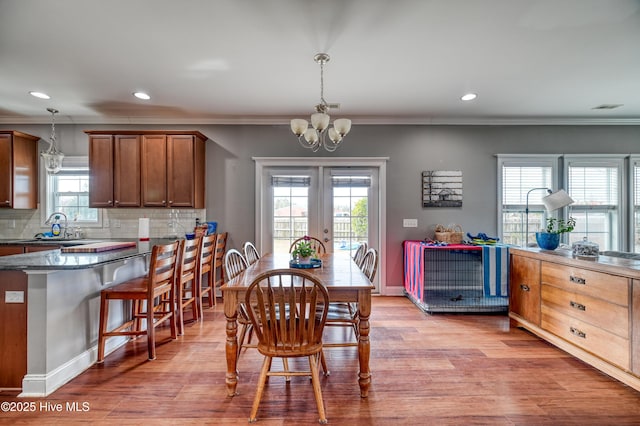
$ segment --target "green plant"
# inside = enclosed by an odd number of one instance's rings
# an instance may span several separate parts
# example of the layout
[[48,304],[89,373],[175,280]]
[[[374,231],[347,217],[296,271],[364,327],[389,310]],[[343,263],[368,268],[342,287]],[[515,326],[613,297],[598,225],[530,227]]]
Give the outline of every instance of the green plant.
[[558,234],[570,232],[575,228],[576,221],[575,218],[571,217],[565,222],[563,219],[559,219],[552,217],[546,218],[546,226],[544,230],[547,233]]
[[315,255],[315,251],[311,245],[309,237],[305,236],[303,241],[296,244],[296,246],[292,252],[292,256],[302,258],[309,257]]

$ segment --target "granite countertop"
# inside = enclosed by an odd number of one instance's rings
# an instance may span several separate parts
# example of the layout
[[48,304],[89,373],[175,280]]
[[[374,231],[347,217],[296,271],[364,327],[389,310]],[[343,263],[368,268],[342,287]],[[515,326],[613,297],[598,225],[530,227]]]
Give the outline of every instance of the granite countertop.
[[[154,244],[165,244],[175,240],[169,239],[153,239],[144,242],[133,239],[100,239],[99,241],[104,242],[137,241],[136,248],[130,248],[114,250],[97,253],[62,253],[60,249],[49,250],[45,251],[5,256],[0,257],[0,271],[5,270],[67,270],[93,268],[93,267],[126,259],[133,258],[150,254]],[[26,244],[23,242],[21,243],[15,242],[12,244]],[[95,240],[88,240],[88,242],[95,242]]]

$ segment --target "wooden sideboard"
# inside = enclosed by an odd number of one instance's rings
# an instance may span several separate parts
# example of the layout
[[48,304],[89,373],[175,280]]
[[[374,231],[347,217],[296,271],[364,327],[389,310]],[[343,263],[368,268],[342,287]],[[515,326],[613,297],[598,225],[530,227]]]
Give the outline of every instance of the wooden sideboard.
[[537,249],[510,249],[510,317],[512,325],[522,327],[607,374],[640,391],[640,261],[606,256],[602,256],[596,261],[573,259],[569,251],[562,250],[548,251]]

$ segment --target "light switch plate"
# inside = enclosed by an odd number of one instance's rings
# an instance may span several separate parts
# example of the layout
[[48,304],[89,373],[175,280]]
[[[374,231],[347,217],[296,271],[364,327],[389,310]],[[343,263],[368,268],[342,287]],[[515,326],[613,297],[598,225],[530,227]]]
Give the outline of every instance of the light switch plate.
[[408,227],[416,227],[418,226],[418,222],[417,219],[403,219],[403,227],[407,228]]
[[11,303],[24,303],[24,291],[5,291],[5,302],[6,304]]

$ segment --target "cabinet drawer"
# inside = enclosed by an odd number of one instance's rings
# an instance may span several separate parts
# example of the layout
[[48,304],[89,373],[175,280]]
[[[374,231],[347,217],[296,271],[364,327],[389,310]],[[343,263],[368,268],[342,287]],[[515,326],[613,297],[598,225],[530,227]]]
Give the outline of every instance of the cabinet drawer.
[[541,308],[541,324],[542,328],[588,351],[601,358],[628,371],[630,362],[629,349],[629,340],[608,332],[597,327],[564,314],[544,304]]
[[595,326],[624,338],[629,339],[629,311],[627,307],[610,303],[606,301],[579,293],[567,291],[557,287],[544,284],[542,286],[542,303],[547,306],[564,314]]
[[541,268],[541,282],[565,289],[571,292],[576,292],[605,300],[623,306],[629,306],[629,279],[625,277],[619,276],[568,266],[545,262],[543,262]]

